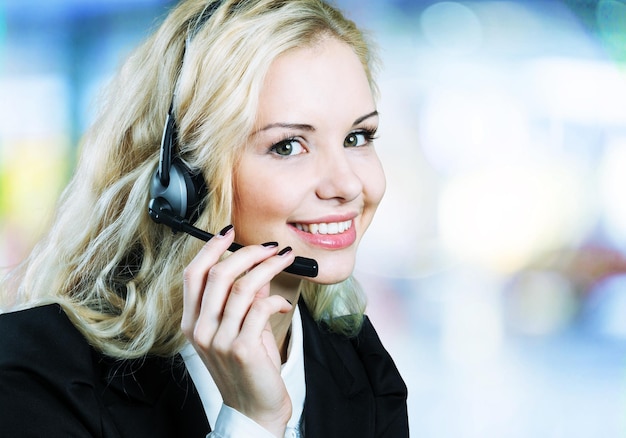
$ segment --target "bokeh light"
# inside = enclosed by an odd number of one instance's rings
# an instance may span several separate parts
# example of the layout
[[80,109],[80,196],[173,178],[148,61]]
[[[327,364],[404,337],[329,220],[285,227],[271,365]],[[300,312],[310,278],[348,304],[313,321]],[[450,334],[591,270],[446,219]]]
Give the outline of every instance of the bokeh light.
[[[382,64],[379,74],[381,123],[376,147],[387,172],[388,191],[361,246],[356,273],[368,295],[370,317],[405,378],[410,390],[409,411],[412,435],[435,438],[618,437],[626,434],[626,204],[623,193],[626,181],[626,1],[487,1],[335,0],[378,42]],[[80,136],[92,119],[94,100],[124,57],[163,17],[172,0],[28,0],[10,0],[0,4],[0,266],[12,265],[25,256],[43,228],[76,160]]]
[[0,3],[0,70],[1,72],[3,67],[4,61],[4,50],[6,34],[6,18],[4,10],[3,3]]
[[521,158],[529,149],[529,127],[522,103],[507,94],[506,90],[496,90],[489,86],[472,91],[447,89],[433,91],[427,97],[423,107],[423,114],[421,120],[421,138],[425,155],[429,161],[438,171],[453,174],[463,171],[478,170],[500,163],[507,163]]
[[588,216],[585,187],[578,179],[574,169],[568,169],[560,162],[545,163],[521,162],[517,164],[499,165],[478,171],[465,173],[452,179],[442,193],[439,214],[441,235],[445,246],[454,256],[502,273],[514,273],[527,265],[537,256],[569,244],[582,241],[592,221]]
[[601,203],[604,210],[604,222],[607,233],[612,241],[626,253],[626,197],[625,193],[626,185],[626,136],[615,138],[605,152],[599,167],[601,194]]
[[617,0],[598,0],[596,7],[596,14],[597,24],[602,38],[608,47],[619,59],[623,61],[626,54],[626,4]]
[[427,41],[438,49],[449,52],[462,53],[470,53],[480,46],[482,42],[482,27],[478,18],[469,7],[460,3],[444,1],[439,2],[427,7],[420,16],[420,21],[422,30]]

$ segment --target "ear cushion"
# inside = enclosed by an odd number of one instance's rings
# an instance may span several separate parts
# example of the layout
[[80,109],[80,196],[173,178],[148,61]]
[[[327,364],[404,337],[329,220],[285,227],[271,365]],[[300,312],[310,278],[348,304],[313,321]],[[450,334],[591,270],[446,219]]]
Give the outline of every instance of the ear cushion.
[[206,184],[201,174],[192,172],[179,158],[175,158],[172,163],[170,169],[170,180],[168,185],[164,186],[161,182],[157,170],[154,174],[151,182],[150,195],[152,199],[159,197],[164,198],[170,205],[174,214],[193,223],[202,211],[203,205],[207,192]]

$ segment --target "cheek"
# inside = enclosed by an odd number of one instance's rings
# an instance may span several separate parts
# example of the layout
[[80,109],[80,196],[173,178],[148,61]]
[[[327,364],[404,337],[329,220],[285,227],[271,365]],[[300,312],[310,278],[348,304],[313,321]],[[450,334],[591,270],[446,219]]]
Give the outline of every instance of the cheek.
[[233,225],[235,225],[238,238],[252,241],[246,243],[255,243],[258,239],[267,234],[272,235],[270,228],[278,223],[285,223],[294,207],[295,201],[298,197],[293,183],[284,183],[276,179],[275,175],[260,171],[246,172],[245,175],[254,175],[253,178],[236,177],[234,186]]
[[249,181],[245,184],[239,184],[235,186],[235,205],[234,214],[241,216],[249,216],[260,215],[266,217],[283,215],[287,214],[293,201],[294,193],[292,184],[279,184],[261,179],[255,179],[255,181]]
[[[242,227],[247,227],[254,222],[259,223],[261,218],[270,211],[267,206],[270,196],[267,190],[260,190],[260,185],[249,183],[238,182],[235,186],[235,200],[233,208],[233,223],[239,233],[244,231]],[[257,220],[253,220],[255,217]]]
[[375,208],[381,201],[386,190],[386,177],[381,163],[378,160],[370,166],[364,180],[364,190],[366,197],[366,202]]

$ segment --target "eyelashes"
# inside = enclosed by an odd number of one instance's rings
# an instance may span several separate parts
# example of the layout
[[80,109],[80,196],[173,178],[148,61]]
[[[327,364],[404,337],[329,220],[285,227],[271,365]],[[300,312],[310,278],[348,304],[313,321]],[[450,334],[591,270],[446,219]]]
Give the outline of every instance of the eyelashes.
[[305,149],[303,145],[303,140],[297,137],[288,137],[274,144],[269,148],[269,152],[273,153],[280,156],[287,156],[298,155],[305,152]]
[[[288,136],[275,143],[269,148],[269,152],[277,155],[283,157],[298,155],[307,152],[307,144],[305,139],[299,136]],[[356,148],[366,146],[370,144],[377,138],[377,128],[362,128],[350,132],[344,139],[343,147],[348,148]]]
[[368,144],[373,141],[377,139],[376,133],[378,132],[378,128],[365,128],[350,133],[346,139],[347,139],[352,136],[358,135],[362,135],[365,141],[365,144]]

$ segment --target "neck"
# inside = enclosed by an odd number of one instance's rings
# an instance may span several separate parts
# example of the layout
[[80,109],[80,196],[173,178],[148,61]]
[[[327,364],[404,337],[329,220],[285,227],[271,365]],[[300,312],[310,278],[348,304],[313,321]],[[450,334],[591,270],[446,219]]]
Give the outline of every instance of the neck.
[[301,280],[288,274],[281,274],[271,281],[270,292],[271,295],[280,295],[293,304],[292,310],[284,314],[275,314],[270,318],[270,322],[272,329],[281,357],[283,364],[287,358],[287,349],[289,342],[289,336],[293,314],[300,295],[299,288]]

